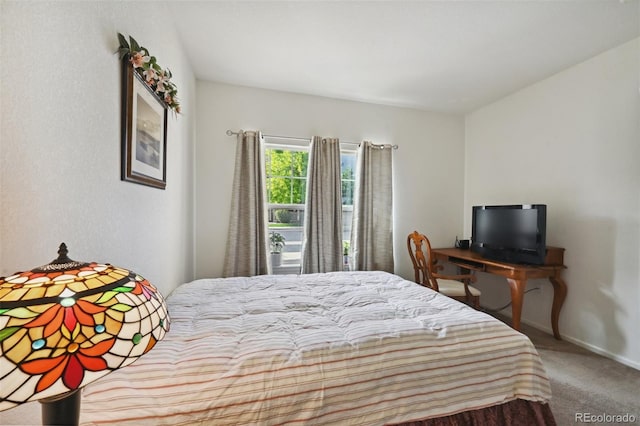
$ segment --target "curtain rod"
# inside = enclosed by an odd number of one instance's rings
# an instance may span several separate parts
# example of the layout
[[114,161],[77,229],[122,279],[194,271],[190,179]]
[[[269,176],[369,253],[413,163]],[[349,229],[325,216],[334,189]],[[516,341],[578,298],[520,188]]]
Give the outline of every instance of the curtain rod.
[[[271,135],[263,134],[262,136],[266,138],[270,138],[288,140],[292,140],[305,142],[310,143],[313,138],[306,138],[289,136],[285,136]],[[390,147],[397,151],[399,145],[371,144],[375,147],[378,147],[382,149],[386,147]],[[240,132],[235,132],[231,130],[227,130],[226,132],[227,136],[238,135],[244,132],[243,130],[238,131]],[[360,146],[360,143],[354,142],[344,141],[340,141],[340,144],[343,144]]]

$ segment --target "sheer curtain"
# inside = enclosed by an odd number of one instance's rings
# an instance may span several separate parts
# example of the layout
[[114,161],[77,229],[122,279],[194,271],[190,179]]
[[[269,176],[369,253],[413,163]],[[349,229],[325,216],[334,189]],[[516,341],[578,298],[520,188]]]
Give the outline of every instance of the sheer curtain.
[[266,180],[264,156],[264,146],[261,133],[249,131],[241,132],[237,135],[237,141],[231,209],[226,253],[223,273],[224,277],[241,276],[252,276],[270,273],[268,234],[268,223],[266,207]]
[[357,159],[355,191],[350,250],[351,254],[351,267],[355,270],[380,270],[394,273],[393,244],[392,163],[392,147],[388,145],[375,145],[369,142],[363,142],[358,149]]
[[301,268],[302,273],[326,272],[342,270],[342,207],[340,147],[338,139],[327,138],[323,139],[317,136],[311,141],[309,159],[307,184]]

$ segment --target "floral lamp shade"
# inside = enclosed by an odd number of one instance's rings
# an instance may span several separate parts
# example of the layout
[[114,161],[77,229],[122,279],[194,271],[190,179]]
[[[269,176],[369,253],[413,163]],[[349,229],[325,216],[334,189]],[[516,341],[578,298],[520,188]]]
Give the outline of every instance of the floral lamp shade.
[[169,329],[169,317],[164,299],[154,286],[138,274],[109,264],[76,262],[68,258],[65,243],[60,246],[58,259],[41,267],[0,279],[0,411],[28,401],[54,399],[59,396],[70,394],[112,371],[130,364],[153,348]]

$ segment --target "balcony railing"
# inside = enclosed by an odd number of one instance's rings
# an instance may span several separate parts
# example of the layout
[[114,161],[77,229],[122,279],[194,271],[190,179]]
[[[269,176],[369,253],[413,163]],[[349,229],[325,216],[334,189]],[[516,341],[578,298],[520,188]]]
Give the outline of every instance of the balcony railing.
[[[281,261],[280,265],[272,264],[272,269],[274,274],[295,274],[300,273],[302,244],[305,207],[304,205],[268,205],[269,232],[279,232],[285,239],[285,244],[282,251]],[[343,206],[342,212],[343,232],[342,238],[345,242],[350,240],[351,223],[353,211],[353,206]]]

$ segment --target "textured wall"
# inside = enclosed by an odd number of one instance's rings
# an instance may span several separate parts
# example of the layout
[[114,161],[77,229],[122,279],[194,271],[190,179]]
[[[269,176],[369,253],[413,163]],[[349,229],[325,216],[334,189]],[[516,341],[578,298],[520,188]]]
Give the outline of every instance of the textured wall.
[[456,235],[462,233],[463,173],[464,143],[463,118],[458,116],[302,95],[198,81],[196,230],[197,277],[221,276],[227,236],[236,139],[225,134],[226,129],[262,130],[265,134],[304,137],[319,136],[338,137],[342,140],[354,142],[369,140],[375,143],[399,144],[399,149],[394,152],[394,245],[396,273],[411,278],[413,274],[406,246],[406,236],[415,229],[427,233],[437,246],[452,245]]
[[[0,276],[41,265],[55,258],[58,245],[63,241],[68,244],[71,259],[107,262],[134,270],[147,278],[165,293],[193,276],[193,149],[195,81],[192,70],[174,34],[170,18],[160,5],[152,7],[146,2],[2,2],[1,33],[1,83],[0,208]],[[168,134],[167,191],[120,181],[121,65],[116,52],[118,32],[131,35],[148,48],[162,66],[172,70],[185,113],[177,118],[169,114]]]
[[[640,39],[635,39],[470,114],[466,121],[466,158],[465,205],[468,212],[473,204],[544,203],[548,205],[547,244],[565,247],[566,279],[569,291],[560,319],[561,334],[596,351],[603,352],[640,369],[640,341],[637,326],[640,322],[640,278],[638,266],[640,257],[640,167],[640,114],[639,77]],[[550,328],[549,317],[553,292],[549,283],[533,281],[529,287],[539,286],[542,290],[525,296],[523,319],[542,328]],[[507,286],[487,285],[483,290],[483,301],[491,306],[500,306],[509,297]],[[470,229],[471,216],[467,215],[466,227]]]

